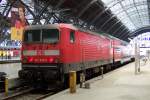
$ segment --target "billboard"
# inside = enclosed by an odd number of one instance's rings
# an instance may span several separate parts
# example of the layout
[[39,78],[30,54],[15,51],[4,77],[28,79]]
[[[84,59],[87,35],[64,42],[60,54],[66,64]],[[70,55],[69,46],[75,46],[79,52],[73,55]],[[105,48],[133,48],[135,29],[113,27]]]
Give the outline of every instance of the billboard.
[[13,7],[11,10],[11,40],[18,40],[22,41],[22,37],[25,24],[26,26],[25,21],[25,15],[24,8],[22,7],[16,8],[18,7]]

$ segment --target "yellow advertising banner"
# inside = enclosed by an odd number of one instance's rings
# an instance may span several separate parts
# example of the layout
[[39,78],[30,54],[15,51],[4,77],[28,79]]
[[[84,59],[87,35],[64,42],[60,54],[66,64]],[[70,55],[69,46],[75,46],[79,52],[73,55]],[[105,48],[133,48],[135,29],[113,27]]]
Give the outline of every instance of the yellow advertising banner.
[[11,40],[17,40],[22,41],[23,32],[23,28],[21,28],[11,27]]
[[21,7],[13,7],[11,11],[11,40],[17,40],[22,41],[23,31],[26,24],[25,19],[25,11],[24,7],[20,6]]

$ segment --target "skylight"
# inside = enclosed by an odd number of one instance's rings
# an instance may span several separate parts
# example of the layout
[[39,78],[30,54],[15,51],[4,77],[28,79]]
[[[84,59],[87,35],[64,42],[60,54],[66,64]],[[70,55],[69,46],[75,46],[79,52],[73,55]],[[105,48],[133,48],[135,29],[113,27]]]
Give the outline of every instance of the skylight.
[[147,0],[102,0],[104,3],[112,12],[114,14],[118,17],[119,21],[120,19],[124,25],[128,27],[130,31],[133,31],[139,28],[144,26],[148,26],[150,24],[149,21],[148,9]]

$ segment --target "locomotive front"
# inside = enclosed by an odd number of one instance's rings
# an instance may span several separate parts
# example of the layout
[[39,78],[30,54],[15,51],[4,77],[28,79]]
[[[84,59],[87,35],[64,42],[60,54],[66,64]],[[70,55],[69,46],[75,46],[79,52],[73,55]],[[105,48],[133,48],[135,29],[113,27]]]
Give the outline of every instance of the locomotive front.
[[19,77],[24,80],[30,82],[35,83],[38,81],[46,82],[50,82],[55,81],[60,79],[59,75],[61,70],[59,66],[60,66],[59,60],[60,56],[60,51],[59,47],[60,43],[60,33],[58,28],[57,27],[47,26],[46,27],[42,26],[30,26],[25,29],[23,37],[21,60],[22,64],[22,68],[19,72]]

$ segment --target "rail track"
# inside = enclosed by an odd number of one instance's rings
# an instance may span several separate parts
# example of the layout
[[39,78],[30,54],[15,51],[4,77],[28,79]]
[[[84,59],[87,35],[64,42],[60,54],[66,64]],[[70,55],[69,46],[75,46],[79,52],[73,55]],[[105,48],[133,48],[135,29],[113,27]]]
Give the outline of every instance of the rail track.
[[[28,89],[24,89],[17,92],[13,93],[12,94],[7,96],[3,96],[3,97],[2,99],[0,95],[0,100],[41,100],[47,97],[57,93],[65,89],[66,88],[55,90],[54,89],[56,88],[54,88],[51,90],[42,90],[30,88],[26,88]],[[111,71],[116,69],[126,64],[122,64],[118,66],[113,69],[109,70],[104,70],[104,74]],[[91,79],[100,75],[102,74],[100,73],[98,74],[92,75],[91,77],[86,79],[87,80]],[[77,83],[79,83],[78,81]]]
[[15,93],[11,95],[1,98],[0,100],[41,100],[56,93],[57,92],[52,91],[48,91],[47,89],[47,91],[43,90],[39,90],[30,88],[31,89],[24,90],[17,93]]

